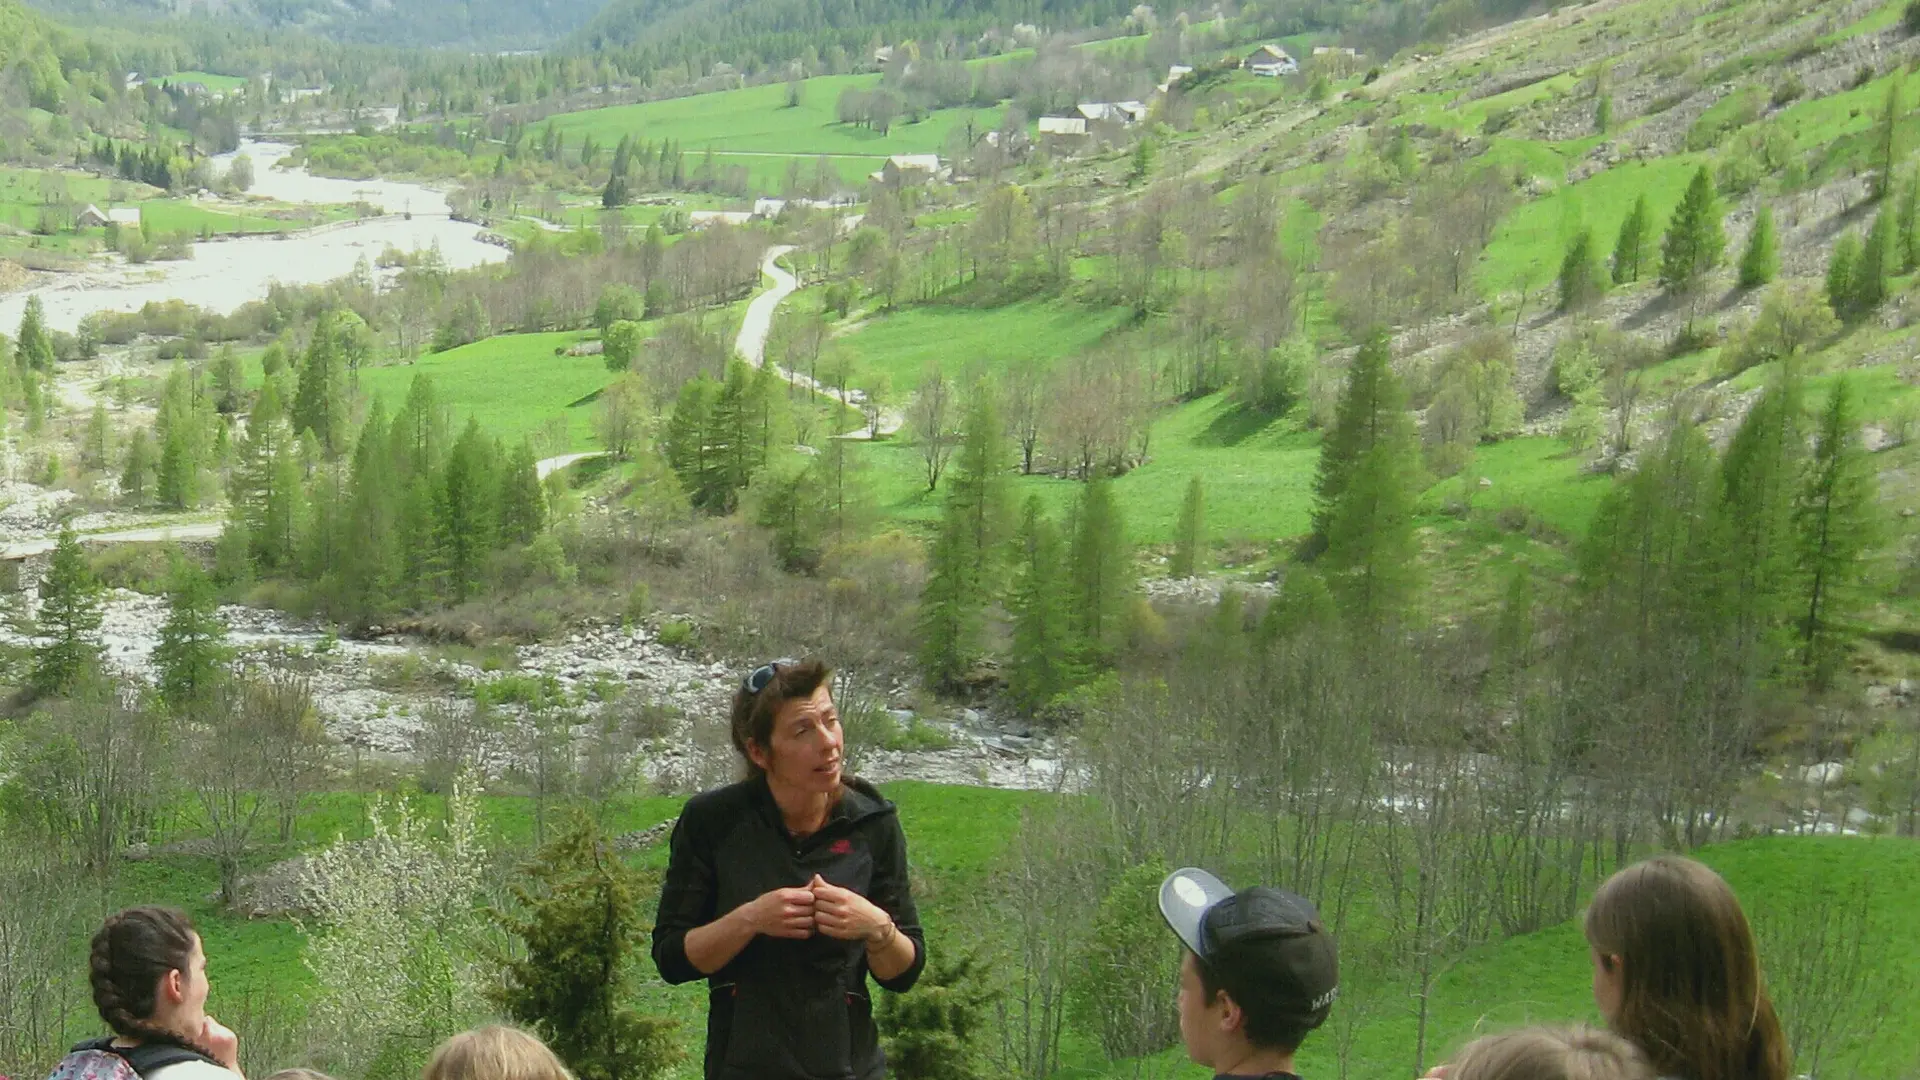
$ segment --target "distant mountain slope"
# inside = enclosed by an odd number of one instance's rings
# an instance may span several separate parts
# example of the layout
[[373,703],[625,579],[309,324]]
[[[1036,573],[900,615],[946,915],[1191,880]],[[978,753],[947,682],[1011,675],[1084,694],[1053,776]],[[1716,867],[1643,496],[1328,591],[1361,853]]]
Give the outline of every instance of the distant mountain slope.
[[343,42],[403,46],[455,46],[504,50],[532,49],[561,39],[584,25],[600,7],[598,0],[31,0],[36,7],[74,24],[104,23],[126,18],[214,17],[264,29],[305,31]]
[[614,0],[572,39],[574,46],[593,51],[610,50],[637,55],[655,64],[670,64],[690,58],[707,58],[749,68],[790,60],[812,49],[821,54],[836,46],[858,59],[874,41],[890,44],[909,38],[926,40],[950,34],[968,41],[989,27],[1010,28],[1019,22],[1056,30],[1102,25],[1126,16],[1137,0]]

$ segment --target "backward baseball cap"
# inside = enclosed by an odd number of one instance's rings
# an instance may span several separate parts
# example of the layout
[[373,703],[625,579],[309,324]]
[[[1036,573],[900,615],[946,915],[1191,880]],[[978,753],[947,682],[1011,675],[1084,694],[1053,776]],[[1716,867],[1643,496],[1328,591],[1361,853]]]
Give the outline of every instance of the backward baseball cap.
[[1172,930],[1212,973],[1243,988],[1233,996],[1243,1009],[1267,1012],[1303,1033],[1323,1024],[1338,994],[1337,949],[1312,903],[1299,895],[1272,886],[1258,886],[1235,893],[1209,871],[1185,867],[1167,876],[1159,891],[1159,908]]

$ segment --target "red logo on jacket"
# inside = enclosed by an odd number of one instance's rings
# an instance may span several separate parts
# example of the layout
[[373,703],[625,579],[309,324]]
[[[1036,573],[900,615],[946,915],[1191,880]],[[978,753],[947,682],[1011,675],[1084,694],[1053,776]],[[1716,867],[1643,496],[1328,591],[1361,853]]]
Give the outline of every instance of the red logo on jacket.
[[841,838],[833,843],[830,848],[831,853],[838,855],[849,854],[852,850],[852,843],[850,838]]

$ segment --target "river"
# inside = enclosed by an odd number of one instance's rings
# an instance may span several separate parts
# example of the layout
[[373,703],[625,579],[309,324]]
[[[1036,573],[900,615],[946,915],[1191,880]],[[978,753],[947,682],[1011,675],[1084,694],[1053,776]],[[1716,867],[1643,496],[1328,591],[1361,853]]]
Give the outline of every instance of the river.
[[[385,180],[355,181],[311,176],[304,168],[278,170],[273,164],[293,149],[289,145],[248,141],[237,150],[253,160],[256,181],[249,192],[296,204],[333,204],[365,201],[392,216],[322,227],[294,234],[269,234],[195,243],[193,260],[129,265],[117,256],[98,260],[87,272],[55,275],[41,287],[0,297],[0,328],[17,327],[29,295],[41,296],[49,326],[72,333],[86,315],[102,310],[135,311],[149,302],[177,299],[225,314],[267,295],[270,283],[315,284],[345,276],[363,257],[370,265],[389,245],[406,252],[438,246],[448,267],[458,269],[506,259],[505,248],[480,241],[481,227],[451,219],[444,194],[421,185]],[[215,162],[223,170],[235,155],[222,155]]]

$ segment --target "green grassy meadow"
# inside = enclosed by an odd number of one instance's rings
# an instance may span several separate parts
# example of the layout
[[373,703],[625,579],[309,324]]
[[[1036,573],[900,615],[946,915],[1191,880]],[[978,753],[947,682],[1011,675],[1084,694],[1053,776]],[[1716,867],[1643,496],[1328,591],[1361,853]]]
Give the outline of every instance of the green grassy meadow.
[[249,81],[243,77],[218,74],[201,71],[184,71],[152,80],[162,85],[176,83],[199,82],[213,92],[222,93],[243,90]]
[[431,375],[439,399],[451,405],[457,423],[464,424],[469,417],[478,420],[484,430],[510,444],[535,434],[557,418],[566,423],[571,449],[581,450],[593,447],[591,397],[614,379],[600,356],[556,356],[553,352],[592,336],[577,331],[499,336],[436,354],[427,354],[411,364],[366,368],[360,372],[361,387],[369,396],[382,399],[390,413],[401,405],[415,376]]
[[996,374],[1013,366],[1036,363],[1050,365],[1092,347],[1127,322],[1127,313],[1118,308],[1091,308],[1065,301],[1037,300],[993,308],[930,306],[907,308],[871,320],[835,339],[832,347],[852,358],[851,385],[864,388],[886,379],[896,400],[906,400],[931,365],[953,378],[969,373]]
[[675,141],[690,155],[689,168],[697,167],[702,152],[712,149],[717,166],[747,165],[756,189],[775,190],[796,158],[809,175],[823,154],[846,181],[857,181],[881,166],[888,154],[939,153],[951,131],[970,122],[983,129],[999,125],[1002,109],[951,109],[934,112],[918,123],[897,122],[886,134],[836,122],[836,104],[843,91],[873,89],[879,84],[879,75],[820,76],[803,82],[801,104],[789,108],[787,85],[777,83],[701,95],[557,115],[549,122],[574,144],[587,134],[606,147],[629,135],[648,142]]

